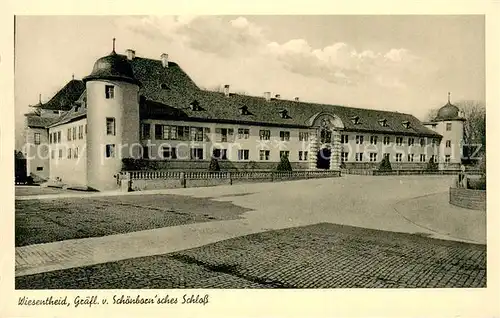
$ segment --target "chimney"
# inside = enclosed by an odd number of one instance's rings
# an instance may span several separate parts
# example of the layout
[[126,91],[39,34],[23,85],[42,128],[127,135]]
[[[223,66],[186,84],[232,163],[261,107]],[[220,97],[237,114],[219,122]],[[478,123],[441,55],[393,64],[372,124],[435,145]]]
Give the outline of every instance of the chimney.
[[131,49],[127,49],[126,52],[127,60],[133,60],[135,57],[135,51]]
[[168,54],[164,53],[162,54],[161,55],[161,61],[164,68],[168,68]]
[[224,95],[227,97],[229,97],[230,93],[229,92],[230,85],[226,84],[225,86],[224,84]]
[[264,96],[266,101],[270,101],[271,99],[271,92],[264,92]]
[[299,97],[295,97],[294,99],[297,103],[299,101]]
[[276,100],[279,100],[281,96],[279,95],[281,94],[276,94],[275,97]]

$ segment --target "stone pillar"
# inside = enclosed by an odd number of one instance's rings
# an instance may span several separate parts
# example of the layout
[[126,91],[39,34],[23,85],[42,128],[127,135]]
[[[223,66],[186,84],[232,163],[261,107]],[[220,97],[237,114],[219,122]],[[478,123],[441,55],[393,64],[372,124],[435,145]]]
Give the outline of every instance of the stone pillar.
[[333,128],[332,133],[332,145],[331,149],[330,166],[330,170],[338,170],[340,169],[341,159],[341,135],[339,131]]
[[309,132],[309,169],[312,170],[316,170],[317,160],[317,154],[319,150],[318,129],[311,129]]

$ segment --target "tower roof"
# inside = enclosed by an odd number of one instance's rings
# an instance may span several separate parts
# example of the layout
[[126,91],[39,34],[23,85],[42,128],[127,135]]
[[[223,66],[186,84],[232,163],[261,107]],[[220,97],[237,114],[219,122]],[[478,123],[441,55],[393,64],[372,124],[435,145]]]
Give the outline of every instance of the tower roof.
[[438,110],[437,117],[436,115],[435,121],[459,120],[463,120],[463,119],[460,115],[460,111],[458,107],[450,103],[450,93],[448,93],[448,102]]
[[134,75],[132,67],[128,61],[123,55],[119,55],[115,52],[114,43],[115,39],[113,39],[113,51],[109,55],[99,58],[94,64],[91,74],[83,79],[84,82],[95,80],[99,80],[103,79],[123,81],[139,85],[140,84]]

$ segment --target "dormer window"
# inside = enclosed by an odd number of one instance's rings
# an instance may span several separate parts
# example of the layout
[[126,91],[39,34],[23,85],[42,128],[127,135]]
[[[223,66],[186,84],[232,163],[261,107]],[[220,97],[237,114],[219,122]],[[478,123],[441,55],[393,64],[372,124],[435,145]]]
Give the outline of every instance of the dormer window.
[[409,129],[411,126],[409,121],[403,121],[402,123],[403,127],[406,127],[404,128]]
[[360,120],[359,116],[355,116],[351,117],[351,120],[354,125],[357,125],[361,123]]
[[288,115],[288,111],[284,109],[282,110],[280,110],[279,113],[281,117],[281,118],[286,119],[292,118]]
[[381,126],[384,127],[388,127],[387,120],[385,119],[381,119],[378,121]]
[[169,90],[169,88],[167,84],[166,83],[162,83],[160,86],[162,90]]
[[240,114],[243,115],[250,115],[250,113],[247,106],[243,106],[239,108]]
[[191,102],[190,106],[191,110],[195,111],[199,111],[202,110],[201,106],[200,106],[198,101],[197,100],[193,100],[195,101]]

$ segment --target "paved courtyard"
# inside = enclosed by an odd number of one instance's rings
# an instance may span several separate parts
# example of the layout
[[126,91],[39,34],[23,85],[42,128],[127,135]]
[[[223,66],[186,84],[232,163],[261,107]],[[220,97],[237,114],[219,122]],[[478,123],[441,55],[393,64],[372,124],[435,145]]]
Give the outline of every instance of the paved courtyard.
[[[144,209],[145,216],[137,213],[139,220],[158,213],[167,215],[175,202],[189,202],[189,209],[184,210],[187,216],[206,216],[194,221],[171,226],[160,224],[132,232],[107,235],[22,246],[16,248],[16,288],[105,288],[234,287],[465,287],[485,287],[485,269],[486,217],[484,212],[456,208],[447,203],[447,191],[454,178],[447,176],[425,176],[380,177],[346,176],[339,178],[185,189],[177,189],[113,196],[94,194],[84,199],[70,199],[104,203],[111,207],[119,206],[126,216],[130,207]],[[226,203],[224,212],[209,208]],[[148,268],[163,268],[154,275]],[[30,204],[26,200],[16,204]]]

